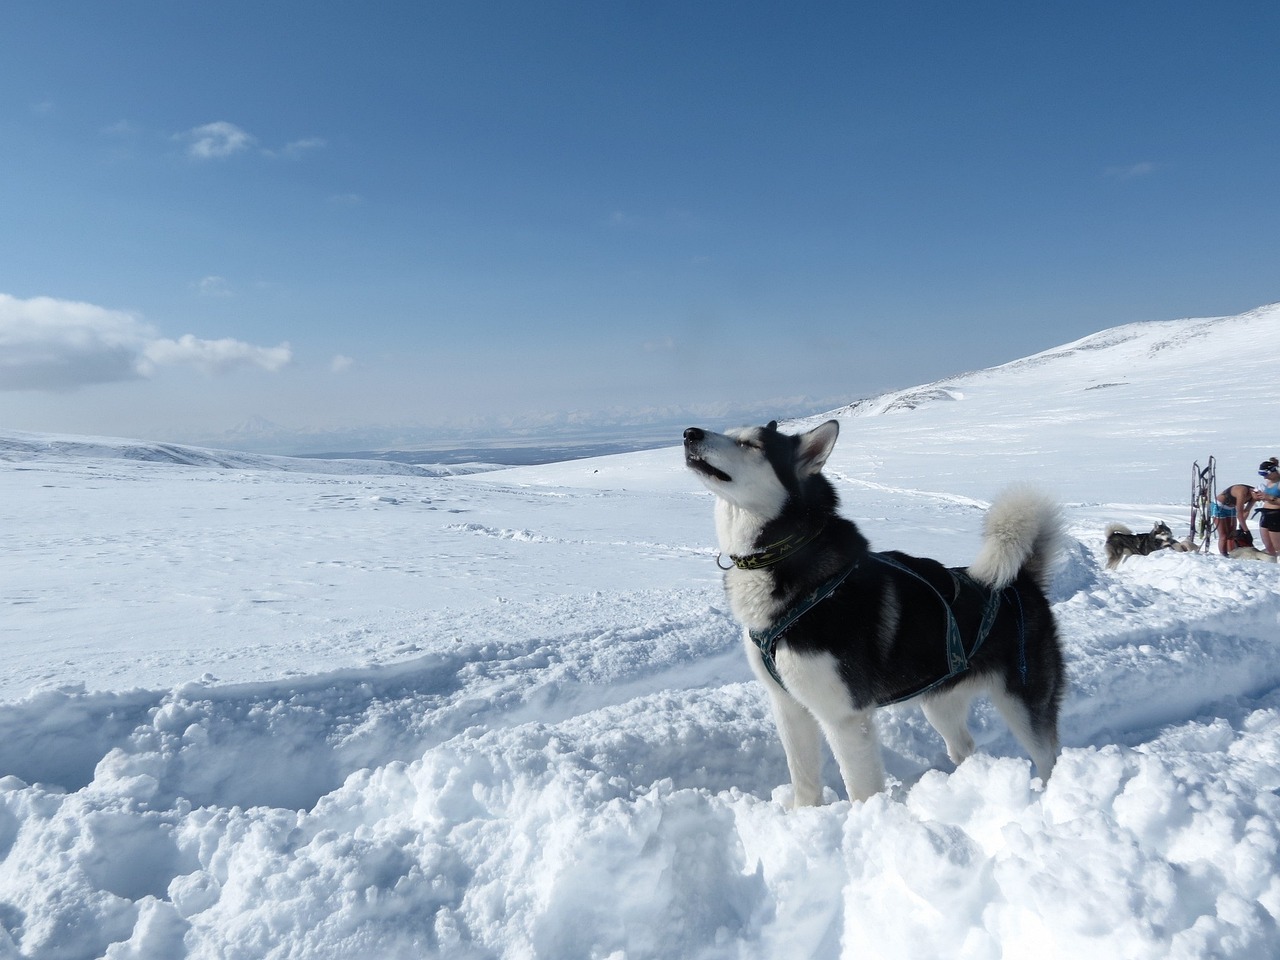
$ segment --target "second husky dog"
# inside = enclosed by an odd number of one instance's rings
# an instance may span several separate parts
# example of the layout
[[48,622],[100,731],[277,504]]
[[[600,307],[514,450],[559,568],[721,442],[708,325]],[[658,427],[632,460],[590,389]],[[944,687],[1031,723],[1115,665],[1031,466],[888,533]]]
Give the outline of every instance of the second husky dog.
[[1058,713],[1066,682],[1055,622],[1045,592],[1060,536],[1058,508],[1039,495],[1019,490],[997,501],[986,514],[984,544],[968,570],[946,568],[937,562],[900,553],[872,553],[855,524],[837,513],[837,493],[822,472],[839,433],[833,419],[802,435],[782,434],[775,423],[720,434],[693,427],[684,432],[685,462],[716,496],[715,519],[721,552],[731,560],[724,579],[731,609],[742,625],[749,662],[768,690],[786,756],[797,806],[820,803],[820,736],[831,744],[850,799],[862,800],[884,788],[884,774],[873,714],[878,707],[919,696],[926,717],[944,739],[950,759],[958,765],[976,747],[966,724],[970,701],[977,693],[986,692],[1030,755],[1041,778],[1048,780],[1059,750]]
[[1174,547],[1176,541],[1170,529],[1164,522],[1157,522],[1149,533],[1134,534],[1128,527],[1120,523],[1109,524],[1105,531],[1105,549],[1107,557],[1106,569],[1114,569],[1130,556],[1146,556],[1158,550]]

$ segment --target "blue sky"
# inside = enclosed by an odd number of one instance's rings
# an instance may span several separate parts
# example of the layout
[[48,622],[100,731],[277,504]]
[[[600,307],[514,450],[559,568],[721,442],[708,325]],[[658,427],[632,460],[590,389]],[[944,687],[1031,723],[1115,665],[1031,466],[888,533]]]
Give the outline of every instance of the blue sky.
[[710,422],[814,409],[1016,358],[1128,321],[1234,314],[1280,298],[1280,6],[1263,3],[621,3],[31,2],[16,0],[0,33],[0,428],[203,441],[260,417],[291,429],[404,440],[541,423],[697,418]]

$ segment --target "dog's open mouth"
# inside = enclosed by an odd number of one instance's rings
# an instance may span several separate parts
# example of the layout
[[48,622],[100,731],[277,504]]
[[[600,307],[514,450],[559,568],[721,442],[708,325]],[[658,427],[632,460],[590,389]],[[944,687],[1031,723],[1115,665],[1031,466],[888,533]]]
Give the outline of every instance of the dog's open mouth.
[[686,465],[693,470],[722,482],[730,482],[732,478],[727,474],[692,452],[686,452]]

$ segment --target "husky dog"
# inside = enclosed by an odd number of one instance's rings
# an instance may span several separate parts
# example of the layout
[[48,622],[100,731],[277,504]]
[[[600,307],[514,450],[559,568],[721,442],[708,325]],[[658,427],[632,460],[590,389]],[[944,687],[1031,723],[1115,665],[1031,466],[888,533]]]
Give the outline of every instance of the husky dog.
[[1269,554],[1252,546],[1242,546],[1232,549],[1228,556],[1233,559],[1252,560],[1264,562],[1277,563],[1277,556]]
[[1149,533],[1135,534],[1127,527],[1119,522],[1107,525],[1105,547],[1107,558],[1106,569],[1114,569],[1127,558],[1134,555],[1146,556],[1158,550],[1173,547],[1175,543],[1174,534],[1164,522],[1157,522]]
[[1059,751],[1057,720],[1066,682],[1056,625],[1044,592],[1061,533],[1057,507],[1032,491],[1015,490],[995,503],[986,515],[984,543],[967,571],[897,552],[873,553],[855,524],[837,513],[837,493],[821,471],[838,437],[839,425],[833,419],[801,435],[782,434],[775,423],[718,434],[695,427],[684,431],[685,462],[716,496],[715,519],[722,559],[727,554],[725,585],[731,610],[742,625],[749,664],[768,690],[790,772],[796,806],[819,804],[821,734],[826,734],[851,799],[863,800],[884,788],[884,774],[874,720],[876,707],[919,697],[925,716],[944,738],[949,758],[958,765],[976,748],[967,723],[970,700],[986,691],[1046,781]]

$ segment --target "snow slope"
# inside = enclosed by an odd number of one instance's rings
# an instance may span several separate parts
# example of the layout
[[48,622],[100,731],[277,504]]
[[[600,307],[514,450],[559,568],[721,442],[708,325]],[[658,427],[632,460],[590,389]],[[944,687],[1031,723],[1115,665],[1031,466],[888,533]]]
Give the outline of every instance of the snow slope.
[[1029,763],[984,702],[974,707],[981,752],[956,771],[915,707],[893,707],[880,716],[891,790],[863,805],[848,804],[830,763],[828,806],[789,813],[783,755],[720,593],[709,498],[671,449],[464,476],[389,466],[228,459],[132,442],[0,434],[0,794],[0,958],[322,958],[967,957],[1280,957],[1280,572],[1275,565],[1172,552],[1101,569],[1102,527],[1114,519],[1139,529],[1160,518],[1186,534],[1191,461],[1216,455],[1223,482],[1252,481],[1256,462],[1280,451],[1280,407],[1267,380],[1280,358],[1280,306],[1236,317],[1126,326],[1014,363],[838,410],[844,431],[828,470],[871,543],[963,563],[975,551],[983,508],[1008,480],[1034,480],[1062,497],[1074,539],[1053,590],[1073,682],[1063,721],[1065,752],[1048,787],[1029,779]]

